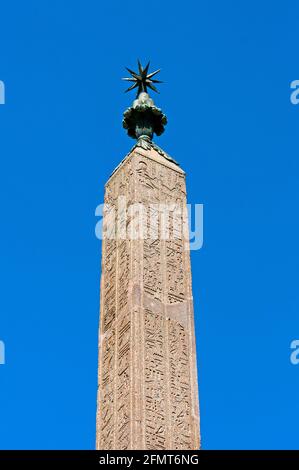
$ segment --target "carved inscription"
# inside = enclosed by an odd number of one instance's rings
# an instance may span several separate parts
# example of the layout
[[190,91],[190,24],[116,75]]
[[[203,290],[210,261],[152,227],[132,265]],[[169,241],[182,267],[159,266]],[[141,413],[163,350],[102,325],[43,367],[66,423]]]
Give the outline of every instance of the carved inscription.
[[184,327],[179,323],[169,319],[168,324],[169,352],[169,357],[170,391],[169,389],[171,406],[170,415],[171,423],[172,449],[185,449],[187,450],[192,448],[191,438],[190,415],[190,383],[189,362],[190,360],[188,348],[188,338]]
[[104,337],[102,344],[103,352],[102,377],[100,397],[101,403],[100,402],[101,421],[100,444],[103,449],[113,449],[114,441],[114,408],[115,404],[114,395],[114,377],[115,373],[114,369],[115,353],[115,330],[114,328]]
[[184,289],[184,276],[183,255],[183,251],[182,240],[171,239],[166,241],[166,258],[167,280],[167,294],[168,302],[172,304],[174,303],[183,302],[185,294]]
[[144,242],[144,269],[143,274],[144,286],[144,290],[153,297],[160,300],[162,299],[162,283],[161,260],[161,243],[158,239],[156,240],[146,239]]
[[118,449],[123,450],[130,448],[130,423],[131,419],[130,406],[130,383],[132,366],[130,353],[131,351],[131,323],[130,312],[128,308],[128,291],[129,269],[129,257],[128,246],[129,242],[126,240],[119,241],[118,252],[118,300],[117,323],[117,390],[116,394],[117,398],[116,405],[117,412],[116,416],[117,422],[117,443]]
[[[114,236],[103,241],[105,257],[105,261],[103,264],[103,280],[102,289],[101,334],[102,340],[100,346],[101,358],[102,362],[99,366],[99,372],[100,376],[99,385],[99,414],[98,427],[99,443],[101,448],[109,449],[113,449],[114,445],[114,435],[115,429],[114,424],[115,402],[115,389],[114,391],[115,377],[116,343],[116,242]],[[114,229],[115,195],[115,183],[112,182],[106,186],[105,197],[105,202],[108,208],[105,214],[103,230],[107,233],[111,233]]]
[[145,437],[147,449],[165,449],[166,435],[166,386],[165,367],[166,363],[165,358],[165,345],[164,322],[162,314],[153,314],[149,309],[145,309],[144,317],[145,329],[145,417]]

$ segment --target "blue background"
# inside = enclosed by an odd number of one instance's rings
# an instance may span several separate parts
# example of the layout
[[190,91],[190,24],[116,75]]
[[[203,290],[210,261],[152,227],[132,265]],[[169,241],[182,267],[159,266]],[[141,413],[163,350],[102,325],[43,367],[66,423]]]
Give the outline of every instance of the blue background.
[[138,56],[143,62],[152,59],[152,70],[162,66],[160,92],[154,99],[168,115],[169,122],[165,134],[156,141],[187,170],[188,199],[190,203],[204,203],[204,248],[192,253],[192,262],[199,372],[202,444],[204,449],[298,448],[299,390],[299,367],[290,364],[290,342],[299,337],[298,244],[299,233],[298,146],[299,107],[290,104],[290,81],[299,79],[298,58],[299,8],[295,1],[192,1],[112,2],[44,0],[18,1],[0,2],[0,78],[6,84],[6,105],[0,106],[1,276],[0,316],[0,338],[6,344],[6,364],[0,367],[0,448],[5,449],[94,449],[97,378],[97,345],[101,246],[94,233],[96,218],[93,211],[103,198],[103,186],[109,175],[133,144],[121,127],[122,113],[133,99],[133,94],[124,94],[124,65],[135,69]]

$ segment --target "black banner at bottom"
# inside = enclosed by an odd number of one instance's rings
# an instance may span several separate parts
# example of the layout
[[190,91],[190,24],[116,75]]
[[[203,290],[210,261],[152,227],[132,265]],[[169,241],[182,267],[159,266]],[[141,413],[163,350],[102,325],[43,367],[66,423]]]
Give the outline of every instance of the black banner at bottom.
[[83,467],[92,466],[96,468],[104,465],[116,468],[133,469],[150,465],[166,466],[167,465],[188,465],[192,466],[197,465],[230,463],[229,464],[253,463],[258,462],[264,463],[273,461],[286,463],[290,462],[299,461],[299,451],[235,451],[231,450],[227,451],[206,451],[204,450],[198,451],[90,451],[8,451],[0,451],[0,468],[9,468],[15,465],[24,465],[28,464],[32,467],[36,466],[41,469],[44,465],[55,465],[57,464]]

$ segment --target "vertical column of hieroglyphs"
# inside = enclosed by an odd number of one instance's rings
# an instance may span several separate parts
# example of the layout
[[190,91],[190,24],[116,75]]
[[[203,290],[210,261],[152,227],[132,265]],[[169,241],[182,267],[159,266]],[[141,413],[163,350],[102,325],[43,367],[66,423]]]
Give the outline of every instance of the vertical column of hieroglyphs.
[[127,209],[132,201],[131,163],[129,159],[110,179],[106,186],[105,199],[104,231],[107,237],[103,242],[102,278],[101,287],[101,314],[100,339],[99,383],[97,447],[101,449],[129,449],[131,445],[131,381],[132,375],[131,316],[130,303],[128,297],[128,287],[130,276],[130,242],[126,235],[126,223]]
[[184,175],[172,169],[165,167],[163,172],[161,200],[169,204],[168,221],[169,235],[165,242],[166,288],[166,303],[171,305],[172,311],[176,311],[178,316],[181,316],[181,321],[170,318],[167,322],[168,354],[168,371],[170,407],[169,411],[170,415],[171,445],[172,449],[192,449],[191,422],[191,392],[190,371],[192,359],[190,353],[188,316],[186,302],[186,267],[184,263],[184,239],[183,220],[186,202]]
[[167,419],[166,410],[165,351],[165,337],[163,333],[164,327],[164,319],[162,314],[154,312],[145,307],[144,314],[145,342],[145,410],[146,414],[145,427],[146,449],[156,449],[161,450],[166,449],[166,423]]
[[[166,400],[166,369],[165,344],[163,307],[162,303],[163,287],[160,229],[159,204],[160,188],[159,165],[151,160],[138,155],[137,173],[141,199],[145,213],[146,232],[143,243],[143,290],[144,302],[147,306],[143,309],[144,369],[144,425],[145,449],[166,449],[166,423],[167,419]],[[148,303],[147,299],[153,299]]]
[[115,403],[115,376],[116,372],[115,368],[116,354],[116,240],[113,231],[115,227],[114,223],[114,219],[116,211],[116,180],[114,179],[107,184],[105,194],[105,207],[103,231],[111,234],[103,242],[102,267],[101,296],[100,328],[99,345],[99,380],[97,422],[97,448],[102,449],[113,449],[114,445],[114,425]]
[[116,391],[116,437],[115,448],[122,450],[131,448],[131,424],[132,420],[131,411],[131,395],[132,389],[131,385],[132,371],[131,318],[131,303],[128,298],[128,288],[130,276],[130,241],[127,236],[127,215],[128,208],[132,202],[132,185],[131,162],[129,159],[122,167],[119,172],[119,180],[118,197],[120,198],[118,224],[117,251],[117,334],[117,368]]

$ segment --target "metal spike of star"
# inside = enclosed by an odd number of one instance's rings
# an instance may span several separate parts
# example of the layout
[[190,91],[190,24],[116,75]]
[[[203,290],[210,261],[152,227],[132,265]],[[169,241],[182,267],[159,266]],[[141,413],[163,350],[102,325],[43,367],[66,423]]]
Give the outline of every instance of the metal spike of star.
[[137,73],[126,67],[126,68],[132,77],[128,78],[123,78],[123,80],[128,81],[133,83],[125,92],[132,90],[138,87],[137,98],[141,92],[147,92],[147,87],[154,91],[160,93],[152,83],[162,83],[164,82],[151,78],[160,72],[161,68],[155,71],[148,74],[150,62],[143,68],[139,60],[138,61],[138,67],[139,73]]

